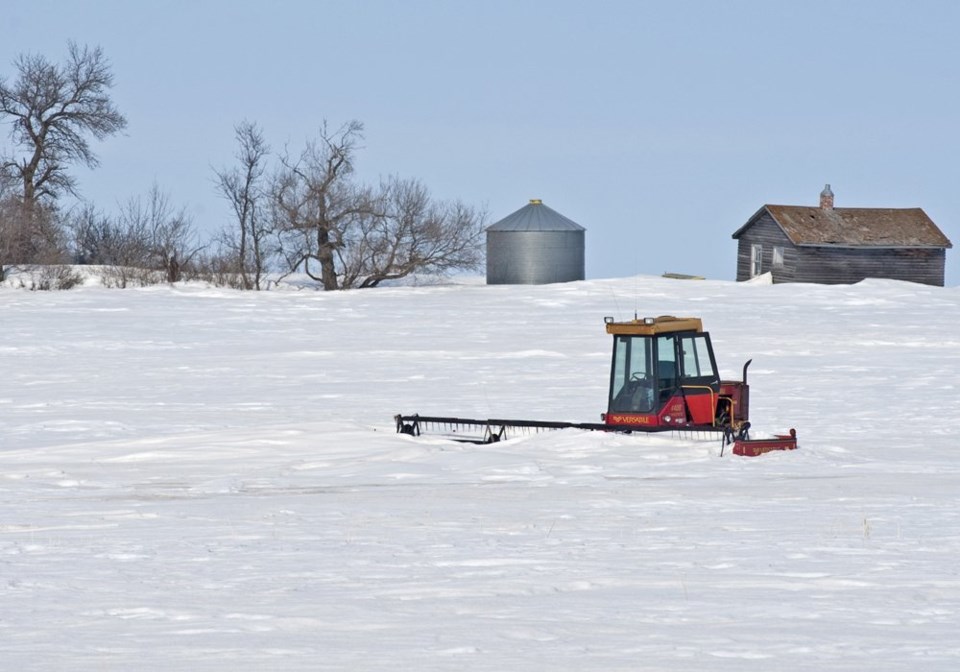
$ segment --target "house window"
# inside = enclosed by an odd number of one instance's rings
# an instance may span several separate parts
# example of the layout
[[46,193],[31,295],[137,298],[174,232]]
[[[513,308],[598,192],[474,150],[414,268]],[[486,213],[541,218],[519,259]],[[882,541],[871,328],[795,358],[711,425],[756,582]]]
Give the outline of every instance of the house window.
[[762,245],[758,244],[753,244],[751,247],[751,277],[755,277],[761,275],[762,271]]
[[784,248],[780,246],[774,246],[773,249],[772,266],[775,268],[782,268],[784,265]]

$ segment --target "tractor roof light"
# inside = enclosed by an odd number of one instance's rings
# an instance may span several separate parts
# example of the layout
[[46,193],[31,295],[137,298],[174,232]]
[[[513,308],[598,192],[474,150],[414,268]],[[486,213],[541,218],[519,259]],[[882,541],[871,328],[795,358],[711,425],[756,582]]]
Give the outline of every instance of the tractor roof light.
[[652,317],[645,317],[642,322],[646,325],[654,325],[656,321],[656,319]]
[[610,324],[614,323],[615,319],[613,316],[606,316],[603,318],[604,324]]

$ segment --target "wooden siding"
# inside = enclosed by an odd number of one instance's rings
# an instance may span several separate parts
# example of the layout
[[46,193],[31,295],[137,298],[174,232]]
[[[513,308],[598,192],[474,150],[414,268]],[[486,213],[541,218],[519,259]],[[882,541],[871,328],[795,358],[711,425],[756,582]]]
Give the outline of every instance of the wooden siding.
[[[937,286],[944,286],[945,248],[912,248],[801,246],[793,245],[768,212],[764,212],[752,224],[741,231],[738,241],[737,281],[750,280],[752,245],[762,244],[762,273],[772,272],[774,283],[797,282],[828,284],[852,284],[868,278],[895,279]],[[782,268],[772,268],[774,246],[784,248],[784,263]]]
[[[737,281],[749,280],[751,276],[752,254],[751,250],[754,244],[762,244],[762,256],[761,273],[772,272],[774,282],[795,282],[795,270],[798,260],[796,247],[792,244],[783,231],[773,220],[769,213],[764,213],[753,225],[743,232],[739,239],[737,263]],[[773,247],[781,247],[784,251],[784,262],[783,267],[773,268]]]
[[812,282],[824,284],[851,284],[867,278],[881,278],[902,280],[936,286],[944,286],[945,249],[919,248],[847,248],[803,247],[797,249],[800,253],[795,276],[796,282]]

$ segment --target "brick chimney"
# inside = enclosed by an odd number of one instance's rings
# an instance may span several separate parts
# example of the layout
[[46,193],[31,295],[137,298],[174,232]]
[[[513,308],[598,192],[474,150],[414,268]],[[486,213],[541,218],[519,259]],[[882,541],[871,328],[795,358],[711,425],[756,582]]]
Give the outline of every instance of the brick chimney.
[[824,189],[820,194],[820,209],[833,209],[834,205],[834,195],[829,184],[826,184]]

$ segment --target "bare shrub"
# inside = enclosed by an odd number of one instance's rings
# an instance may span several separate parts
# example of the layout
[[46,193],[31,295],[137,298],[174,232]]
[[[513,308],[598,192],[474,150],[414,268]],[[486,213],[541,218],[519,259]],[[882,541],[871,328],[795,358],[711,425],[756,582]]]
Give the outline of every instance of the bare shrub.
[[239,166],[215,171],[217,192],[231,205],[234,223],[221,234],[221,243],[223,250],[216,263],[225,271],[230,266],[239,277],[242,289],[262,289],[263,280],[271,254],[268,241],[273,231],[271,219],[267,215],[267,202],[269,198],[266,173],[266,162],[269,150],[261,129],[255,124],[245,121],[235,126],[235,135],[238,146],[236,156]]
[[[26,274],[29,278],[29,285],[25,287],[34,291],[68,290],[83,284],[84,280],[83,276],[72,267],[68,265],[44,265],[40,266],[31,266],[24,269]],[[21,287],[26,286],[21,276]]]
[[98,212],[91,206],[83,207],[71,221],[74,255],[78,262],[101,266],[100,276],[104,286],[118,288],[133,286],[145,286],[165,282],[174,283],[186,278],[194,259],[203,249],[197,242],[192,222],[183,209],[175,210],[167,197],[155,184],[144,198],[134,197],[121,206],[118,216],[114,220]]

